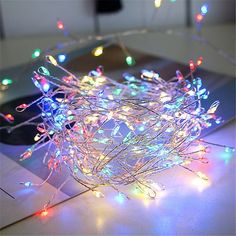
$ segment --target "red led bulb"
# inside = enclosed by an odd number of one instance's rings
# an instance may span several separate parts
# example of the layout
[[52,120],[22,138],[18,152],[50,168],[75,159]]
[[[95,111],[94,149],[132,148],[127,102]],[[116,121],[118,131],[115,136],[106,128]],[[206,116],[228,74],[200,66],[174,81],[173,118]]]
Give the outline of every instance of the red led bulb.
[[196,22],[199,23],[203,20],[204,16],[203,18],[203,15],[199,14],[198,13],[195,17]]
[[57,27],[59,30],[63,30],[64,29],[64,25],[63,21],[59,20],[57,22]]
[[14,117],[10,114],[6,114],[8,115],[5,115],[5,118],[10,121],[13,122],[14,121]]
[[193,60],[190,60],[189,63],[190,70],[193,71],[195,70],[195,66]]
[[199,67],[202,63],[203,59],[204,58],[200,57],[197,59],[197,64]]

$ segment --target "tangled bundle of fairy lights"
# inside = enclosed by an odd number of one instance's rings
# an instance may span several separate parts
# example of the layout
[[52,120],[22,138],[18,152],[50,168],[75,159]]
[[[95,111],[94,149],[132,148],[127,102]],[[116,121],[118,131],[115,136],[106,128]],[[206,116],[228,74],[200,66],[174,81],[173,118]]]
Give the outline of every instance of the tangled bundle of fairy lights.
[[[201,57],[196,63],[190,62],[190,73],[184,77],[180,71],[176,71],[176,76],[168,81],[163,80],[155,71],[142,70],[139,77],[127,73],[123,75],[124,83],[119,83],[105,76],[101,67],[85,76],[77,77],[57,64],[56,60],[51,56],[47,56],[47,62],[63,70],[67,75],[60,78],[54,77],[44,66],[33,72],[32,80],[42,93],[41,97],[29,104],[22,104],[17,107],[17,111],[22,112],[26,109],[30,109],[31,105],[36,103],[41,110],[40,114],[14,127],[11,127],[9,131],[26,124],[33,124],[36,118],[41,117],[42,122],[37,125],[38,133],[35,137],[35,144],[21,155],[20,160],[24,160],[31,157],[32,153],[42,147],[47,146],[48,150],[45,154],[44,161],[50,170],[49,178],[54,171],[60,172],[62,165],[66,166],[76,181],[91,190],[99,186],[110,186],[119,192],[119,186],[136,183],[140,188],[144,187],[149,189],[148,195],[155,198],[156,192],[151,186],[149,178],[153,175],[178,165],[183,167],[195,160],[203,160],[203,156],[195,154],[206,152],[206,146],[202,145],[199,150],[199,137],[201,130],[210,126],[212,122],[220,123],[220,119],[215,114],[219,101],[214,102],[211,107],[206,110],[201,105],[201,99],[207,99],[209,92],[202,85],[201,78],[194,78],[193,74],[197,66],[201,64]],[[26,181],[25,186],[37,185]],[[196,172],[201,178],[206,177],[200,172]]]

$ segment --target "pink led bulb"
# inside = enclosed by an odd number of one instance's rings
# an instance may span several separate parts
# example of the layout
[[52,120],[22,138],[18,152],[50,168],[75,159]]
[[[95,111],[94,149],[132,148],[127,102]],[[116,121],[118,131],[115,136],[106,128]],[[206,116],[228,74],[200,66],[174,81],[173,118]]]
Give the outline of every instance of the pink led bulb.
[[63,30],[64,29],[64,25],[63,21],[59,20],[57,22],[57,27],[59,30]]
[[198,23],[200,23],[203,19],[204,18],[203,15],[201,15],[200,13],[195,16],[195,21]]
[[190,70],[193,71],[195,70],[195,66],[193,60],[190,60],[189,63]]
[[32,153],[32,150],[30,149],[26,150],[20,157],[20,161],[22,161],[31,157]]

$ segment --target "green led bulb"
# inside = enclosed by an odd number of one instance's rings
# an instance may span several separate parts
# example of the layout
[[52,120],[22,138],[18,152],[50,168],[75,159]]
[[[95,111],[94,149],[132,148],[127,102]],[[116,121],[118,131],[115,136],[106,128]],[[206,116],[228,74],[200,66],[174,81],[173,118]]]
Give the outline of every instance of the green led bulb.
[[126,60],[127,65],[132,66],[135,64],[135,61],[133,57],[129,56],[128,57],[127,55]]
[[122,91],[122,89],[118,88],[114,90],[113,93],[113,94],[118,96],[118,94],[119,96]]
[[4,78],[1,83],[3,83],[1,84],[6,86],[11,84],[14,82],[9,78]]
[[34,59],[40,56],[41,52],[41,49],[38,48],[34,50],[32,54],[32,58]]

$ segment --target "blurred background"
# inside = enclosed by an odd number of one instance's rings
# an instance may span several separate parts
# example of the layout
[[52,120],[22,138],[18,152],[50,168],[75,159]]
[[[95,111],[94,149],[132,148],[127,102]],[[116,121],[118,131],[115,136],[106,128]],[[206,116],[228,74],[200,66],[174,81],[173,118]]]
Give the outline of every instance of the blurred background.
[[[235,21],[235,0],[174,0],[162,1],[162,6],[153,18],[155,10],[153,0],[120,0],[121,8],[109,14],[100,14],[96,17],[95,10],[95,4],[96,0],[11,0],[0,0],[0,29],[2,38],[48,34],[59,33],[55,25],[56,20],[59,18],[63,19],[64,23],[68,27],[70,31],[80,34],[91,34],[95,32],[97,21],[99,21],[99,26],[102,33],[107,32],[118,31],[128,29],[148,27],[181,27],[193,24],[195,14],[199,12],[201,5],[207,2],[209,6],[209,12],[203,24],[208,25],[231,23]],[[101,0],[99,4],[104,4]]]

